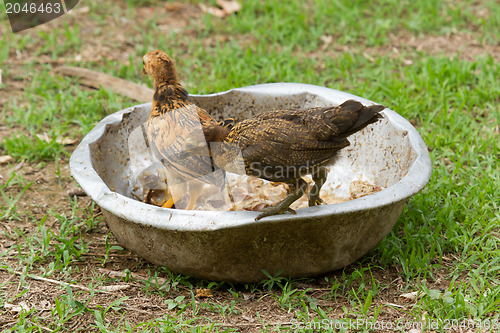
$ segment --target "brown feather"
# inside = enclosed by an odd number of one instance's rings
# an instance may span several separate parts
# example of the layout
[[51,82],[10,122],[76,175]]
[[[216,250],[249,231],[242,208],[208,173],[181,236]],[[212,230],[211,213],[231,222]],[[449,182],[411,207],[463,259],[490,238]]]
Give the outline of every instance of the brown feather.
[[175,179],[169,179],[169,184],[174,181],[183,183],[195,180],[205,183],[223,185],[224,181],[223,173],[214,174],[214,170],[217,168],[210,155],[210,149],[207,142],[213,140],[213,136],[206,139],[204,127],[216,128],[218,124],[208,112],[192,103],[188,99],[188,92],[180,85],[175,66],[175,62],[164,52],[157,50],[148,53],[143,57],[144,67],[144,72],[150,75],[154,80],[155,92],[153,96],[152,109],[148,118],[146,130],[150,145],[157,158],[169,169],[169,176],[173,174]]
[[[237,159],[240,151],[247,174],[267,179],[271,181],[280,181],[284,182],[297,177],[294,172],[277,174],[279,170],[297,168],[303,168],[305,173],[310,173],[315,168],[328,164],[339,150],[350,144],[346,137],[383,117],[378,112],[386,107],[378,105],[365,108],[360,102],[350,100],[338,106],[323,108],[314,108],[303,110],[279,110],[267,112],[237,123],[227,135],[214,158],[222,169],[226,165],[231,165],[233,159]],[[272,171],[264,173],[264,169]]]

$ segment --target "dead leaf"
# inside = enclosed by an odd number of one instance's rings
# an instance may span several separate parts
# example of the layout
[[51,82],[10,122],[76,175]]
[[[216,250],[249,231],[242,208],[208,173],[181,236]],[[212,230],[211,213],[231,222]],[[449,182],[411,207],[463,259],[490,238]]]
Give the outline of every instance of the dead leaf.
[[50,143],[51,141],[51,140],[47,134],[47,133],[44,132],[43,134],[36,134],[36,136],[39,140],[44,141]]
[[214,6],[207,7],[205,4],[201,3],[199,5],[202,11],[204,12],[218,17],[223,18],[237,12],[241,10],[242,6],[238,1],[232,0],[227,1],[225,0],[217,0],[217,4],[222,8],[212,7]]
[[167,11],[176,12],[174,11],[179,11],[185,7],[186,6],[182,3],[178,2],[171,2],[173,3],[167,2],[164,6]]
[[251,323],[255,321],[253,318],[245,315],[242,315],[242,319],[244,319]]
[[37,310],[42,311],[48,311],[52,309],[52,307],[51,303],[47,300],[42,300],[41,302],[40,300],[39,307],[38,305]]
[[329,45],[333,42],[333,36],[329,35],[324,35],[319,37],[324,44],[321,46],[321,50],[323,50],[323,51],[327,49]]
[[217,3],[223,10],[227,15],[230,15],[237,12],[241,10],[242,6],[238,1],[232,0],[227,1],[225,0],[217,0]]
[[420,329],[412,328],[414,329],[411,329],[407,332],[410,333],[420,333],[423,331]]
[[24,301],[23,301],[18,304],[18,305],[6,303],[4,304],[4,308],[9,311],[13,314],[17,314],[21,312],[21,311],[28,312],[29,312],[30,308]]
[[57,139],[56,137],[56,142],[65,145],[72,145],[78,142],[79,140],[76,138],[70,139],[72,138],[64,137],[58,137]]
[[0,86],[2,83],[2,69],[0,69]]
[[368,54],[369,53],[363,52],[362,54],[364,58],[365,58],[371,62],[373,62],[371,63],[375,62],[375,59]]
[[385,305],[394,306],[392,307],[400,308],[404,308],[404,306],[397,304],[388,302],[384,302]]
[[205,13],[212,14],[210,15],[216,16],[221,18],[225,17],[225,15],[224,11],[216,7],[207,7],[205,4],[201,3],[200,2],[199,6],[201,10]]
[[321,37],[320,35],[320,39],[326,44],[328,44],[332,43],[333,39],[333,36],[329,35],[322,35]]
[[[79,141],[78,140],[77,138],[73,138],[73,139],[66,137],[57,137],[55,140],[55,142],[63,145],[70,145],[74,144]],[[37,138],[45,142],[50,143],[52,140],[45,131],[43,134],[36,134]]]
[[413,61],[409,59],[403,59],[403,64],[408,66],[413,64]]
[[4,156],[0,156],[0,165],[2,164],[6,164],[13,161],[14,160],[12,156],[8,155],[2,155]]
[[419,291],[414,291],[409,293],[401,294],[400,297],[402,297],[410,301],[415,301],[423,295],[424,294]]
[[213,297],[212,291],[210,289],[200,288],[201,289],[197,289],[196,296],[196,297],[201,298],[206,298]]

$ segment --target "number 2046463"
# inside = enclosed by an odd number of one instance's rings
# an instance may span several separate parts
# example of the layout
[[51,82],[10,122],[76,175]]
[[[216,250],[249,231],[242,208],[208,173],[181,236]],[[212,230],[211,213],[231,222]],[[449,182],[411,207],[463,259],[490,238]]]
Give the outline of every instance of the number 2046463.
[[28,13],[32,14],[43,13],[50,14],[55,13],[53,14],[58,14],[62,12],[63,8],[61,7],[61,3],[30,3],[14,3],[6,1],[5,5],[7,14],[19,14],[23,13],[28,14]]

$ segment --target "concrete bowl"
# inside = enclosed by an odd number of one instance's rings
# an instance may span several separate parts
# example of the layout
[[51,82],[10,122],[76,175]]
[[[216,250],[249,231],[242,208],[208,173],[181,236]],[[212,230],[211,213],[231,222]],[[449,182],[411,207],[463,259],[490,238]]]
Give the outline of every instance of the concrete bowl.
[[[426,146],[415,128],[405,119],[390,109],[383,110],[384,119],[349,137],[352,145],[342,150],[336,164],[330,168],[330,175],[342,173],[344,182],[351,182],[351,173],[368,175],[376,185],[383,187],[382,191],[338,204],[324,205],[300,209],[295,215],[285,214],[254,221],[258,213],[247,211],[207,211],[168,209],[146,204],[134,199],[133,165],[134,154],[130,154],[129,135],[146,120],[151,107],[149,103],[128,108],[107,116],[92,129],[76,149],[70,159],[71,174],[85,191],[100,207],[111,230],[121,244],[154,264],[166,266],[173,271],[199,278],[244,283],[259,281],[265,278],[263,269],[272,275],[278,274],[294,277],[307,277],[338,269],[350,264],[371,250],[390,232],[401,213],[405,202],[425,186],[431,174],[431,162]],[[355,99],[368,106],[374,102],[347,93],[318,86],[290,83],[275,83],[245,87],[209,95],[190,95],[193,101],[213,114],[215,118],[231,116],[242,119],[266,110],[295,107],[304,108],[320,106],[338,105],[348,99]]]

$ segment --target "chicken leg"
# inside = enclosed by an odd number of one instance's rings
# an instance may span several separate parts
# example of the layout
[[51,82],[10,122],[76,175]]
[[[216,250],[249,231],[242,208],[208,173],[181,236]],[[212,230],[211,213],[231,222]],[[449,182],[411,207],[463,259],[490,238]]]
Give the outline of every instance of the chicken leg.
[[165,208],[169,208],[173,207],[174,203],[174,201],[172,197],[170,195],[170,197],[161,207]]
[[290,194],[283,200],[275,206],[267,207],[260,210],[260,214],[255,218],[255,221],[259,220],[265,217],[274,215],[281,214],[288,212],[295,214],[296,212],[289,206],[294,202],[302,196],[306,191],[308,184],[302,178],[298,178],[298,179],[286,182],[290,189]]
[[314,183],[313,187],[311,188],[309,192],[308,197],[309,206],[321,205],[324,201],[320,198],[319,194],[322,186],[323,186],[327,179],[328,175],[328,171],[326,167],[319,167],[317,171],[313,173],[312,172],[312,176]]

